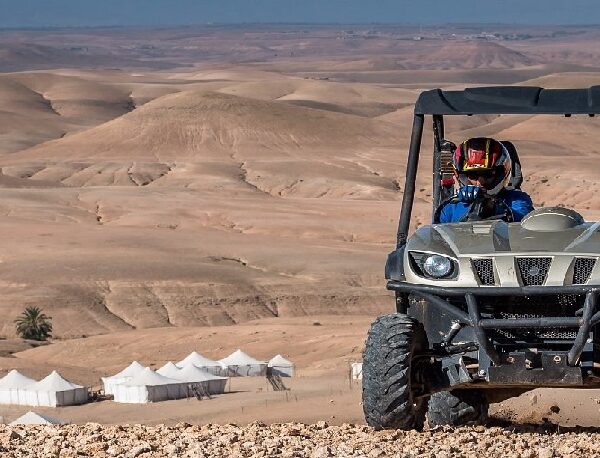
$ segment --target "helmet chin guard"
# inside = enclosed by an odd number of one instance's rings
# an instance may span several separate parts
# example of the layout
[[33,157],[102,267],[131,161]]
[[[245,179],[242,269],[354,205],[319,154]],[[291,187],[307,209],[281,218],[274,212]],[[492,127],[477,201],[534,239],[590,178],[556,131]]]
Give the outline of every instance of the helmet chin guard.
[[[497,180],[497,184],[491,189],[485,189],[486,195],[492,196],[496,196],[500,191],[506,187],[510,179],[510,171],[511,169],[509,164],[508,170],[504,172],[504,176],[500,179]],[[510,165],[510,157],[508,161]]]

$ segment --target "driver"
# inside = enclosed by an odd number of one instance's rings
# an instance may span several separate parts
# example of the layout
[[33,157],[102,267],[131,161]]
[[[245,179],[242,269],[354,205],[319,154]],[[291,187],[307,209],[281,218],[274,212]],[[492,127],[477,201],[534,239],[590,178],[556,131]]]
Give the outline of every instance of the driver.
[[[468,139],[456,148],[453,160],[455,178],[461,187],[458,192],[441,210],[439,217],[439,223],[446,223],[467,221],[475,210],[478,219],[498,217],[512,221],[518,222],[534,208],[529,194],[516,189],[506,189],[511,174],[512,162],[505,146],[493,138],[478,137]],[[477,203],[478,207],[474,210]]]

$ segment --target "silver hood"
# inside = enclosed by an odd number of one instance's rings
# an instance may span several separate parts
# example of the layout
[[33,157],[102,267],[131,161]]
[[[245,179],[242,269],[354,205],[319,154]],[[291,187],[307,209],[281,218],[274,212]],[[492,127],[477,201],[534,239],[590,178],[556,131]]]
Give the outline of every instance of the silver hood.
[[[600,256],[600,223],[585,223],[577,213],[564,209],[541,209],[534,212],[521,223],[506,223],[502,221],[484,222],[472,222],[430,225],[419,228],[409,240],[406,247],[404,264],[406,280],[412,283],[452,286],[527,286],[533,283],[527,277],[529,271],[537,273],[539,267],[547,270],[540,272],[534,284],[538,286],[547,285],[557,286],[575,284],[600,284],[600,262],[596,262]],[[411,259],[411,252],[437,253],[454,259],[459,273],[450,279],[429,279],[420,274]],[[482,273],[479,269],[482,264],[492,266],[494,282],[482,281]],[[492,260],[480,262],[474,264],[473,260]],[[482,272],[489,277],[490,272]],[[572,217],[576,214],[580,219]]]

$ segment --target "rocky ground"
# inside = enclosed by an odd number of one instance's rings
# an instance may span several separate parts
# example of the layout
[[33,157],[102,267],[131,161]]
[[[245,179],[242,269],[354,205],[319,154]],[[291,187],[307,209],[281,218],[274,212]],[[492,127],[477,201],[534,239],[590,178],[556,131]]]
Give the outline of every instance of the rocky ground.
[[423,432],[407,431],[375,431],[366,426],[352,425],[331,426],[324,422],[308,425],[296,423],[267,425],[256,422],[243,427],[235,425],[202,425],[178,424],[174,426],[103,426],[98,424],[51,426],[0,426],[0,456],[5,457],[176,457],[268,457],[272,456],[321,458],[326,457],[424,457],[439,458],[462,457],[503,457],[538,458],[596,456],[600,451],[598,429],[559,429],[554,425],[533,427],[525,426],[443,428]]

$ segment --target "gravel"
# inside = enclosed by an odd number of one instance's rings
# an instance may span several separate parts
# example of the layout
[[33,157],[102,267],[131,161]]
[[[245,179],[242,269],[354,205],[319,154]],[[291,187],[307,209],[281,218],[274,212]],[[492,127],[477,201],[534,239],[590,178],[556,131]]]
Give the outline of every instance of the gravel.
[[122,457],[126,458],[161,457],[299,457],[317,458],[338,457],[425,457],[434,458],[467,457],[480,458],[500,457],[539,458],[595,456],[600,452],[600,434],[597,430],[580,428],[563,431],[554,427],[477,427],[443,428],[422,432],[410,431],[375,431],[366,426],[345,424],[340,426],[331,426],[324,422],[308,425],[295,423],[266,425],[257,422],[245,426],[229,425],[200,425],[178,424],[174,426],[118,425],[109,426],[97,424],[50,426],[12,426],[0,425],[0,457]]

